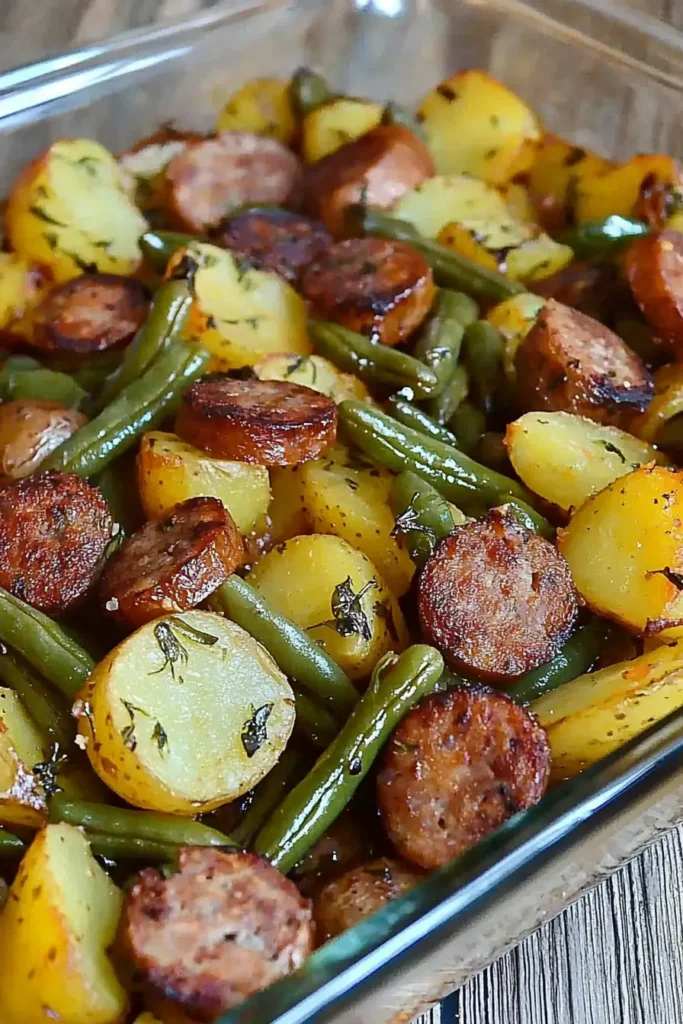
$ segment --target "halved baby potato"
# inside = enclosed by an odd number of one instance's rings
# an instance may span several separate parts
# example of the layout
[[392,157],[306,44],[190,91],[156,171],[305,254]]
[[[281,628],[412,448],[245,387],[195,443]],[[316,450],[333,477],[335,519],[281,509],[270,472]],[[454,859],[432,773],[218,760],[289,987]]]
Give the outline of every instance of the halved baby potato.
[[149,518],[160,519],[176,504],[191,498],[205,496],[218,498],[229,512],[242,534],[250,533],[264,523],[270,500],[270,486],[267,467],[213,457],[181,439],[175,434],[159,431],[152,431],[143,436],[137,456],[137,474],[139,491],[144,511]]
[[256,785],[276,763],[286,745],[295,722],[294,697],[288,682],[266,650],[238,625],[211,612],[191,611],[152,621],[125,639],[95,668],[75,709],[93,768],[114,792],[134,806],[184,815],[208,811],[233,800]]
[[558,531],[558,548],[569,564],[578,592],[594,612],[619,623],[636,634],[648,636],[683,625],[683,472],[655,465],[645,465],[616,480],[582,504],[566,528]]
[[254,367],[254,371],[260,380],[276,380],[289,381],[315,390],[332,398],[338,403],[346,399],[354,399],[364,401],[370,400],[369,391],[363,382],[351,374],[344,373],[324,357],[317,355],[296,355],[289,353],[275,353],[259,361]]
[[186,333],[201,342],[213,356],[213,369],[223,371],[254,365],[269,354],[286,352],[295,355],[309,355],[312,348],[306,330],[306,303],[279,274],[251,268],[230,252],[209,244],[197,242],[177,251],[169,264],[168,274],[184,257],[196,261],[198,268],[194,278],[195,298]]
[[343,96],[334,98],[323,104],[305,116],[302,125],[302,151],[306,163],[314,163],[348,143],[358,138],[379,125],[381,121],[383,109],[381,105],[370,100]]
[[6,688],[0,688],[0,825],[17,825],[38,828],[45,820],[47,812],[45,794],[39,775],[35,771],[35,766],[47,760],[41,735],[15,692]]
[[293,538],[274,548],[261,558],[246,578],[275,608],[306,630],[344,670],[354,680],[366,680],[381,656],[391,650],[400,651],[406,644],[407,630],[396,600],[367,556],[338,536],[315,534]]
[[649,444],[616,427],[598,424],[584,417],[565,412],[529,412],[507,426],[505,443],[512,466],[522,481],[535,493],[566,511],[580,507],[585,500],[619,478],[647,463],[667,464],[666,458]]
[[275,78],[263,77],[250,80],[232,95],[228,98],[217,117],[216,132],[221,133],[231,131],[248,132],[272,137],[287,145],[291,144],[296,134],[297,124],[291,101],[290,85],[288,81]]
[[132,274],[142,260],[137,240],[147,227],[147,222],[128,195],[115,157],[98,143],[85,139],[57,140],[38,158],[21,172],[11,189],[5,214],[5,228],[8,240],[14,251],[27,259],[48,267],[57,282],[66,281],[86,271]]
[[125,1018],[127,997],[106,952],[115,939],[123,899],[122,894],[92,855],[87,839],[81,829],[65,824],[52,824],[39,832],[22,861],[0,918],[0,1018],[4,1024],[46,1024],[51,1021],[67,1024],[117,1024]]

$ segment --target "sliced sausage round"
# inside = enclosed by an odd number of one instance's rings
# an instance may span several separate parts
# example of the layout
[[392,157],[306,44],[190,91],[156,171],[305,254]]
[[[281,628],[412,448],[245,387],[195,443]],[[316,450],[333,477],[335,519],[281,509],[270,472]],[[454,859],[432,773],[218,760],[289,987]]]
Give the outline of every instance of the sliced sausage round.
[[437,868],[466,851],[514,814],[537,803],[546,789],[551,759],[547,736],[532,714],[505,695],[487,688],[458,686],[445,693],[429,695],[407,714],[390,738],[376,783],[381,817],[392,843],[404,858],[426,869]]
[[177,504],[161,520],[148,522],[122,545],[108,562],[102,575],[100,594],[105,610],[119,620],[135,628],[164,614],[187,610],[194,607],[210,595],[243,560],[243,544],[235,523],[221,502],[214,497],[196,497]]
[[35,471],[44,459],[87,422],[86,417],[76,409],[68,408],[58,402],[34,399],[16,399],[0,405],[0,485],[23,478]]
[[615,313],[623,311],[624,287],[620,281],[618,268],[612,264],[573,261],[571,264],[547,278],[534,282],[531,287],[534,293],[546,298],[552,298],[602,322],[611,322]]
[[633,295],[649,324],[662,341],[672,348],[678,359],[683,359],[683,235],[675,231],[664,231],[660,233],[641,237],[632,243],[626,255],[626,272]]
[[275,139],[246,132],[227,132],[212,138],[190,143],[171,160],[166,170],[167,198],[170,211],[178,226],[193,232],[204,232],[216,227],[230,211],[250,203],[268,203],[283,205],[296,203],[300,193],[300,163],[295,155]]
[[551,299],[541,311],[535,323],[518,349],[515,360],[520,401],[526,410],[565,411],[581,415],[600,423],[623,426],[631,415],[646,408],[654,393],[653,380],[641,359],[614,333],[595,319]]
[[550,542],[526,529],[503,508],[492,510],[483,521],[466,523],[439,543],[425,565],[418,583],[418,604],[422,630],[428,641],[439,648],[450,665],[466,674],[502,683],[509,682],[551,660],[571,635],[578,613],[578,599],[567,563]]
[[9,485],[0,491],[0,586],[34,607],[48,614],[58,614],[71,609],[84,600],[99,569],[112,536],[113,523],[106,501],[98,490],[75,474],[46,471]]
[[141,283],[133,278],[110,274],[88,273],[53,287],[41,302],[33,315],[34,331],[32,343],[41,349],[83,354],[90,354],[125,345],[131,340],[147,316],[149,301],[147,290]]
[[326,156],[305,170],[303,190],[305,208],[310,215],[322,220],[335,235],[342,236],[347,233],[345,222],[346,209],[351,205],[362,202],[377,208],[390,208],[407,192],[436,173],[431,155],[426,145],[405,127],[386,125],[377,127]]
[[284,381],[235,380],[225,375],[213,375],[192,385],[185,394],[176,423],[176,431],[183,439],[215,456],[248,463],[277,466],[295,464],[316,458],[335,439],[337,418],[336,405],[332,399],[307,387]]
[[303,270],[323,253],[332,243],[332,237],[321,222],[310,220],[302,215],[283,210],[254,209],[229,217],[216,230],[214,240],[220,245],[230,250],[256,268],[276,272],[292,284],[296,284]]
[[179,1004],[195,1021],[210,1021],[302,965],[312,950],[313,934],[310,903],[300,895],[295,885],[261,857],[250,853],[201,847],[182,847],[179,852],[177,872],[165,878],[154,868],[144,869],[127,895],[120,925],[122,944],[143,980],[155,991]]
[[324,886],[314,901],[313,913],[316,925],[316,936],[318,943],[323,943],[340,934],[380,909],[388,903],[413,888],[424,876],[412,866],[396,859],[385,857],[351,870]]
[[334,321],[384,344],[397,345],[406,339],[428,315],[435,296],[435,288],[431,269],[422,255],[406,243],[373,238],[347,239],[333,245],[305,271],[302,281],[302,293],[311,303],[320,317]]

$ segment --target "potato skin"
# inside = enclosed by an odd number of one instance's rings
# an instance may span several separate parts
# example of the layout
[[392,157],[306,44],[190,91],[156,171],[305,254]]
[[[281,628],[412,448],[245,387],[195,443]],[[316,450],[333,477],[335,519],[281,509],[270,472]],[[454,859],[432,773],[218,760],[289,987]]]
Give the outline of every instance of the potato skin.
[[334,321],[384,344],[393,346],[402,342],[419,326],[428,314],[436,293],[431,270],[423,256],[406,243],[370,238],[345,240],[329,247],[305,272],[302,281],[302,291],[321,317]]
[[123,544],[107,564],[100,584],[100,598],[105,610],[124,624],[135,627],[166,614],[190,609],[208,597],[241,562],[244,550],[241,538],[232,518],[219,500],[211,497],[196,497],[177,504],[160,521],[147,523]]
[[147,289],[136,279],[112,274],[85,274],[57,285],[50,290],[37,307],[33,316],[34,332],[31,341],[38,348],[49,351],[55,350],[86,355],[126,345],[133,337],[146,318],[149,304]]
[[332,237],[322,223],[285,210],[260,210],[256,209],[228,217],[214,232],[214,241],[248,262],[257,269],[276,272],[291,284],[296,284],[305,268],[323,253],[332,242]]
[[435,173],[433,161],[426,146],[408,129],[396,126],[379,126],[306,168],[303,183],[304,207],[310,215],[322,221],[334,235],[343,237],[347,232],[345,228],[345,214],[348,206],[362,201],[373,207],[388,208],[402,195]]
[[214,375],[193,384],[185,394],[176,422],[176,432],[186,440],[213,455],[259,465],[282,466],[303,462],[316,457],[335,439],[337,420],[336,406],[333,400],[312,389],[284,381],[235,380],[223,375]]
[[87,422],[86,417],[77,410],[64,407],[60,403],[44,400],[16,399],[0,405],[0,485],[29,476],[49,454]]
[[263,859],[252,853],[195,847],[182,847],[178,855],[179,871],[166,879],[154,868],[144,869],[126,898],[120,932],[123,945],[145,982],[155,991],[178,1002],[195,1020],[208,1022],[300,966],[312,950],[313,938],[310,903],[299,894],[294,884]]
[[437,545],[422,571],[418,585],[418,603],[422,630],[428,642],[438,647],[452,666],[476,677],[503,683],[510,681],[553,659],[571,633],[578,615],[578,601],[568,566],[551,543],[526,529],[502,509],[492,509],[485,520],[462,525]]
[[467,850],[512,815],[538,802],[544,793],[550,769],[550,753],[545,733],[532,714],[503,694],[486,688],[458,686],[445,693],[429,695],[407,714],[393,734],[385,750],[383,764],[377,779],[377,792],[381,818],[397,851],[409,861],[427,869],[439,867]]
[[515,361],[521,405],[528,410],[566,411],[582,415],[599,422],[620,426],[632,415],[645,409],[654,394],[653,379],[640,358],[615,334],[597,321],[551,299],[540,312],[533,326],[517,349]]
[[667,230],[636,239],[628,249],[625,257],[627,277],[634,297],[644,315],[657,335],[672,351],[679,360],[683,359],[683,235],[676,231]]
[[394,858],[384,857],[353,869],[325,885],[313,902],[317,942],[321,944],[340,934],[382,908],[388,903],[408,891],[423,878],[422,874],[412,866]]
[[112,535],[112,519],[107,505],[100,492],[75,474],[47,471],[13,483],[0,490],[0,585],[36,608],[49,614],[58,614],[73,608],[83,601],[96,575]]

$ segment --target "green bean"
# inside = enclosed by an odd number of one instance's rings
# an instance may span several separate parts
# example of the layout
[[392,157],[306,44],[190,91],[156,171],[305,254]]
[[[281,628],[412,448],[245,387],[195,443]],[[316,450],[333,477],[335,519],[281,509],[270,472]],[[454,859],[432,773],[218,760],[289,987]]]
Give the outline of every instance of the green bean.
[[198,236],[186,233],[167,231],[147,231],[138,240],[139,247],[143,255],[153,268],[160,272],[165,270],[170,259],[177,250],[184,247],[190,243],[199,240]]
[[254,848],[283,872],[288,872],[343,811],[371,767],[374,760],[391,733],[411,707],[435,687],[443,670],[443,659],[436,650],[424,645],[414,645],[399,656],[390,655],[380,660],[376,667],[370,684],[339,734],[300,783],[291,791],[257,835]]
[[454,447],[458,447],[458,440],[452,432],[433,419],[425,412],[398,393],[389,397],[385,403],[391,415],[401,423],[435,440],[439,440]]
[[367,235],[407,242],[421,253],[431,267],[438,285],[462,291],[477,298],[498,302],[525,291],[523,286],[506,278],[497,272],[486,268],[435,242],[422,238],[412,224],[392,217],[378,210],[359,206],[350,208],[347,214],[350,226],[359,227]]
[[486,430],[486,418],[482,410],[466,399],[456,409],[449,421],[449,425],[457,439],[457,446],[470,456]]
[[39,729],[52,743],[56,743],[63,750],[69,747],[75,737],[76,723],[70,712],[57,697],[47,684],[22,661],[10,652],[0,654],[0,680],[15,691],[29,714]]
[[506,691],[510,697],[521,703],[530,703],[537,698],[589,671],[604,648],[614,630],[614,626],[604,620],[595,618],[580,628],[567,642],[561,652],[550,662],[529,673]]
[[510,472],[510,464],[502,433],[495,431],[487,431],[478,438],[472,453],[476,460],[484,465],[501,473]]
[[204,370],[210,358],[208,351],[196,345],[176,341],[170,345],[138,380],[131,384],[101,413],[75,433],[49,456],[43,464],[45,468],[74,472],[84,477],[91,477],[102,471],[106,465],[133,445],[143,433],[157,426],[176,406],[182,393]]
[[113,860],[126,859],[139,860],[151,863],[176,863],[179,844],[166,843],[128,836],[118,836],[86,831],[86,835],[93,854]]
[[466,303],[473,302],[460,293],[447,290],[440,290],[430,318],[413,349],[413,355],[434,371],[438,384],[436,395],[441,393],[454,374],[457,365],[464,334],[467,311]]
[[336,736],[339,730],[339,723],[325,708],[315,702],[308,694],[301,690],[294,684],[293,688],[295,696],[296,713],[295,730],[299,736],[306,740],[317,750],[324,750]]
[[106,500],[113,519],[121,528],[117,537],[113,538],[112,545],[116,546],[115,542],[123,540],[125,536],[130,536],[145,521],[136,480],[136,470],[134,458],[129,458],[135,454],[130,452],[107,465],[94,481]]
[[332,98],[332,93],[328,83],[323,75],[306,67],[300,67],[293,74],[290,83],[290,95],[293,107],[298,117],[302,118],[316,110]]
[[62,822],[83,827],[90,831],[111,836],[125,836],[173,845],[201,845],[210,846],[235,845],[229,837],[193,819],[155,812],[115,807],[93,802],[74,800],[61,793],[57,793],[48,800],[48,814],[50,822]]
[[26,844],[22,839],[8,831],[4,828],[0,828],[0,857],[4,857],[22,855],[26,848]]
[[[122,362],[123,354],[120,350],[109,350],[94,355],[79,367],[69,374],[77,384],[89,394],[93,393],[103,386],[108,377],[112,375]],[[67,368],[64,372],[70,373]]]
[[396,517],[396,527],[405,538],[411,557],[418,567],[423,566],[438,541],[453,532],[454,526],[453,516],[447,502],[432,485],[411,471],[404,471],[396,476],[392,484],[391,497],[391,505]]
[[252,802],[233,830],[232,837],[238,846],[247,847],[260,829],[287,793],[305,774],[305,759],[296,747],[290,747],[285,750],[276,764],[254,790]]
[[213,603],[218,605],[223,613],[247,631],[267,649],[281,670],[318,699],[344,722],[358,699],[358,692],[343,670],[295,623],[276,612],[262,596],[247,582],[234,574],[214,592]]
[[429,416],[440,424],[447,424],[454,416],[460,406],[467,396],[469,391],[469,376],[465,367],[461,364],[456,367],[452,376],[440,394],[425,403],[425,408]]
[[73,699],[80,690],[96,664],[88,653],[70,638],[59,625],[47,616],[0,588],[0,640],[15,650],[41,675],[69,699]]
[[30,357],[20,357],[10,356],[5,362],[0,370],[0,401],[9,401],[15,399],[38,400],[53,400],[69,407],[78,407],[86,395],[85,390],[68,374],[45,368]]
[[498,507],[507,509],[512,514],[519,524],[531,531],[551,540],[555,538],[555,530],[550,523],[536,512],[534,508],[522,500],[521,499],[508,499]]
[[384,106],[381,123],[384,125],[396,126],[405,128],[410,131],[422,141],[426,143],[426,134],[422,126],[413,112],[393,101],[390,101]]
[[145,322],[127,349],[122,363],[106,381],[98,394],[84,409],[90,415],[99,413],[130,385],[139,379],[149,368],[155,359],[169,346],[172,341],[181,337],[193,300],[193,296],[187,278],[170,280],[162,284],[156,294]]
[[491,324],[484,320],[478,320],[468,326],[464,333],[463,356],[478,403],[486,414],[491,412],[495,398],[500,386],[503,373],[503,353],[504,343],[500,332]]
[[438,381],[435,372],[418,360],[396,349],[370,340],[337,324],[312,319],[309,323],[309,333],[316,349],[323,355],[340,368],[356,375],[368,383],[385,385],[397,389],[409,388],[417,399],[427,398],[438,389]]
[[646,223],[618,215],[612,215],[603,220],[584,222],[562,233],[559,240],[564,244],[572,248],[576,257],[582,259],[593,258],[606,259],[618,253],[633,240],[649,233],[650,229]]

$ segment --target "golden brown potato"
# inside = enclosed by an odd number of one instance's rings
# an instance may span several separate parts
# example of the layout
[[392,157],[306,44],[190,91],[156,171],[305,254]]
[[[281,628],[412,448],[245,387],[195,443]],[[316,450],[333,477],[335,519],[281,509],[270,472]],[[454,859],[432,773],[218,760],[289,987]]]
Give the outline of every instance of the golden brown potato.
[[601,220],[613,214],[644,219],[655,229],[663,228],[683,195],[683,168],[674,158],[663,154],[638,154],[624,164],[584,175],[574,186],[575,197],[574,211],[577,222]]
[[543,225],[552,231],[557,231],[572,222],[577,189],[584,178],[593,178],[612,168],[613,164],[588,150],[551,133],[545,133],[528,174],[529,189]]
[[311,164],[334,152],[346,144],[358,138],[380,125],[383,109],[381,105],[370,100],[343,96],[333,98],[306,115],[302,124],[302,150],[305,162]]
[[32,333],[31,314],[49,285],[46,275],[38,266],[16,253],[0,252],[0,330],[14,336],[21,337],[30,340]]
[[346,399],[354,399],[362,401],[371,401],[370,394],[366,386],[359,378],[341,371],[330,361],[320,355],[300,356],[289,353],[275,353],[259,361],[254,367],[255,374],[261,380],[278,380],[289,381],[318,391],[333,399],[337,404]]
[[56,402],[34,399],[16,399],[0,405],[0,485],[28,476],[35,471],[43,460],[87,421],[85,416],[76,410],[67,408]]
[[297,129],[296,119],[292,106],[289,81],[267,77],[263,77],[250,80],[227,99],[217,117],[216,128],[218,133],[238,131],[273,137],[285,145],[290,145],[294,139]]

